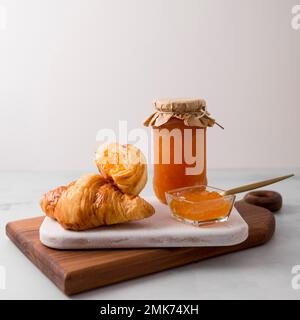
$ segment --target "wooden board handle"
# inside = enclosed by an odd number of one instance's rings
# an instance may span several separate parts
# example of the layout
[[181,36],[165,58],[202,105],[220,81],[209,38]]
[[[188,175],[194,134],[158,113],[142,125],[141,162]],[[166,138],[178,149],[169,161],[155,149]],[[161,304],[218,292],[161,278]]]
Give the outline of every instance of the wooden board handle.
[[273,212],[279,211],[282,207],[282,203],[283,203],[282,197],[278,192],[272,191],[262,190],[258,190],[260,191],[253,191],[246,194],[243,199],[246,202],[250,204],[265,208]]

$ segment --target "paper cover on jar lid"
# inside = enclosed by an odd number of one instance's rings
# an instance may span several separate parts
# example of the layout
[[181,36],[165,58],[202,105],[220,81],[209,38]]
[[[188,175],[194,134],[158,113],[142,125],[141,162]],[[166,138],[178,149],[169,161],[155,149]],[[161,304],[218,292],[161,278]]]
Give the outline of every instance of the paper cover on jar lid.
[[210,115],[206,108],[206,101],[202,99],[168,99],[166,100],[159,100],[154,102],[155,111],[144,123],[145,126],[153,126],[158,127],[164,124],[169,121],[172,117],[177,118],[183,120],[185,125],[190,126],[194,126],[202,128],[212,127],[216,122]]

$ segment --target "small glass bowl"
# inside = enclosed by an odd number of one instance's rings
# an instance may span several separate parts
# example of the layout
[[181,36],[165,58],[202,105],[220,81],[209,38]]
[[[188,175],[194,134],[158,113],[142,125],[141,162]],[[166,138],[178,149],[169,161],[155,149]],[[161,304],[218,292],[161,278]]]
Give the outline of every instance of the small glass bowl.
[[[222,196],[223,190],[203,185],[199,185],[195,186],[185,187],[172,190],[165,193],[166,195],[167,203],[171,210],[173,217],[179,221],[197,226],[219,222],[227,221],[229,217],[233,207],[236,196],[234,195],[230,195]],[[197,199],[197,193],[201,193],[207,191],[207,198],[203,199]],[[217,196],[213,193],[221,194],[220,198],[213,198],[213,196]],[[188,200],[186,196],[190,196]]]

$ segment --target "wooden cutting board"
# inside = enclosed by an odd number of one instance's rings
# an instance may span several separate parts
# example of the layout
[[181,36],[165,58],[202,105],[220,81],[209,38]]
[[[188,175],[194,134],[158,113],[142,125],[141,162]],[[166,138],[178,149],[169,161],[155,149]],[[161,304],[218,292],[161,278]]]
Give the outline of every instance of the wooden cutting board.
[[51,249],[40,243],[39,236],[39,229],[44,217],[40,217],[7,223],[6,232],[8,236],[23,253],[50,279],[66,294],[70,295],[118,282],[179,266],[186,264],[264,244],[272,237],[275,229],[275,220],[272,213],[266,209],[248,204],[242,200],[236,203],[236,208],[248,224],[249,228],[249,238],[241,244],[225,247],[173,248],[127,249],[77,250],[59,250]]

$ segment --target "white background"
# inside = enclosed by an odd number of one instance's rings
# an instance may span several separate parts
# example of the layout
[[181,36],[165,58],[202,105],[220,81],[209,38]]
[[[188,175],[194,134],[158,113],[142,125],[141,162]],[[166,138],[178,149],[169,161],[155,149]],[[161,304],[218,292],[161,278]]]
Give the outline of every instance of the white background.
[[0,0],[0,5],[6,7],[6,27],[0,29],[0,170],[66,170],[89,170],[93,168],[92,160],[96,144],[95,138],[98,130],[104,127],[117,129],[119,120],[128,120],[129,128],[142,127],[142,122],[152,111],[152,100],[163,97],[199,97],[207,99],[209,111],[227,129],[211,128],[208,133],[208,168],[245,168],[294,167],[300,165],[299,139],[300,113],[299,109],[300,93],[299,87],[300,67],[300,32],[291,28],[292,8],[298,1],[288,0],[95,0]]

